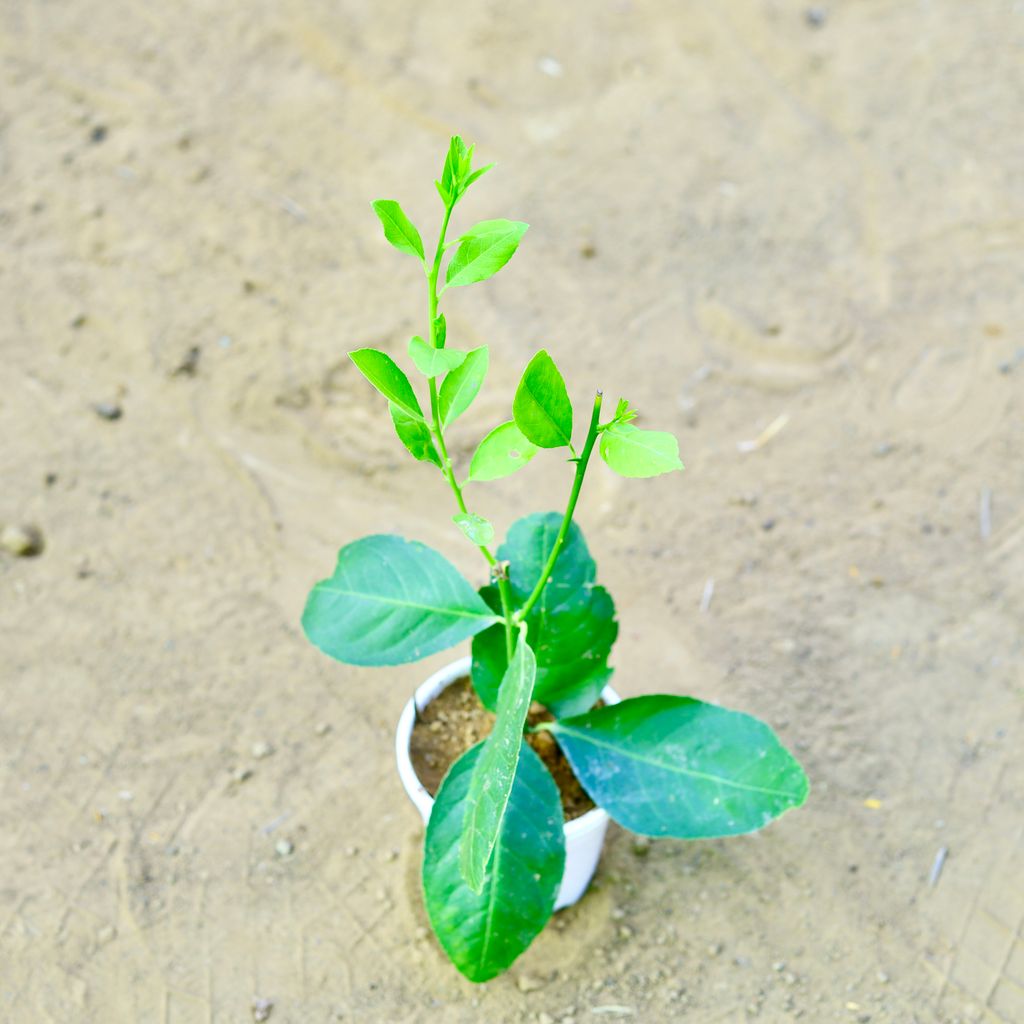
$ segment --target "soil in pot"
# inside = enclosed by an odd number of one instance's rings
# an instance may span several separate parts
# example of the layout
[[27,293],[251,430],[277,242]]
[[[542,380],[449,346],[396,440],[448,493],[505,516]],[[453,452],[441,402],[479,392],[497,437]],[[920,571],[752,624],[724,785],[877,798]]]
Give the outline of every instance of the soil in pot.
[[[416,774],[431,795],[435,795],[450,765],[469,748],[486,737],[493,727],[494,715],[482,706],[473,689],[469,677],[465,675],[446,688],[420,713],[414,726],[410,746],[410,756]],[[558,785],[566,821],[579,817],[595,806],[575,776],[568,761],[549,732],[526,735],[527,741],[544,762]],[[528,723],[532,724],[554,718],[543,706],[535,702],[529,712]]]

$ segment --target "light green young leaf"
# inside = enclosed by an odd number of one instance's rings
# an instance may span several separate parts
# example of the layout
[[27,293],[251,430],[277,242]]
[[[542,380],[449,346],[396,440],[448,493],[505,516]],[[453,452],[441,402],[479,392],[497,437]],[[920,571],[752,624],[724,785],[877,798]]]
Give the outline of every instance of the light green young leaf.
[[462,236],[460,244],[446,270],[446,287],[463,286],[485,280],[495,274],[511,259],[528,227],[526,223],[499,219],[479,223]]
[[564,380],[550,356],[544,349],[535,355],[526,368],[517,389],[513,404],[513,412],[516,424],[529,440],[540,447],[551,448],[566,446],[571,443],[573,412]]
[[473,982],[484,982],[506,970],[537,936],[551,916],[563,874],[565,857],[564,820],[557,786],[537,754],[523,741],[519,762],[497,842],[487,867],[482,891],[475,893],[464,883],[460,870],[460,841],[467,794],[483,744],[472,747],[453,764],[437,793],[426,831],[422,876],[427,915],[442,947],[459,971]]
[[451,138],[442,173],[441,179],[435,183],[442,200],[446,206],[453,205],[460,197],[464,189],[461,185],[461,179],[468,173],[471,162],[473,147],[467,148],[460,136],[456,135]]
[[434,321],[434,346],[440,350],[445,347],[446,339],[447,335],[446,330],[446,320],[444,314],[439,314]]
[[650,477],[685,468],[679,458],[678,442],[671,433],[640,429],[629,423],[616,423],[601,433],[600,452],[602,459],[616,472],[624,477],[641,478]]
[[746,833],[760,829],[788,809],[800,806],[808,796],[808,781],[801,767],[766,724],[751,716],[686,697],[650,694],[549,724],[586,792],[622,826],[644,835],[697,839]]
[[350,352],[349,355],[355,365],[371,384],[391,402],[398,406],[410,416],[422,420],[423,416],[420,406],[407,376],[387,354],[371,348],[365,348]]
[[515,472],[527,464],[537,452],[537,447],[527,440],[514,422],[510,421],[493,429],[481,442],[472,458],[468,481],[480,482],[502,478]]
[[464,191],[471,185],[496,165],[492,163],[472,172],[465,180],[463,184]]
[[[486,518],[473,513],[459,513],[453,515],[453,520],[468,539],[477,546],[488,545],[494,539],[494,527]],[[501,632],[504,634],[504,627]]]
[[500,621],[453,565],[439,553],[422,544],[391,535],[371,535],[341,548],[333,575],[317,583],[309,595],[302,618],[303,629],[311,642],[334,659],[354,665],[393,665],[414,661],[445,649]]
[[439,412],[442,424],[446,428],[471,405],[482,385],[488,368],[489,355],[487,346],[482,346],[467,353],[465,360],[461,365],[444,378],[439,392]]
[[419,461],[429,461],[442,469],[441,460],[433,442],[430,429],[424,421],[410,416],[394,403],[389,403],[391,417],[399,438],[408,451]]
[[422,262],[425,258],[422,241],[418,231],[404,212],[398,202],[391,200],[377,200],[372,205],[384,229],[385,237],[396,249],[417,256]]
[[467,795],[460,845],[460,869],[464,880],[473,892],[480,893],[483,887],[486,867],[498,838],[516,773],[526,719],[536,674],[536,661],[524,635],[520,635],[514,654],[500,685],[495,722],[474,768]]
[[422,338],[415,335],[409,342],[408,351],[411,358],[422,374],[429,379],[442,375],[460,366],[465,360],[467,353],[455,349],[433,348]]

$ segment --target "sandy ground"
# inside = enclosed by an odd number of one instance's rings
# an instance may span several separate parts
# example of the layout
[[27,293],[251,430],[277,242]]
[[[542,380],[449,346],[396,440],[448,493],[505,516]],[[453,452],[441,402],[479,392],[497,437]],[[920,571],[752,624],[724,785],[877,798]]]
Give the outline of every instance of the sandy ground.
[[[0,523],[37,522],[47,541],[40,558],[0,557],[0,1020],[14,1024],[247,1022],[254,997],[273,1001],[271,1024],[323,1022],[947,1022],[1024,1020],[1024,649],[1024,316],[1021,4],[1006,2],[836,2],[812,25],[801,4],[299,2],[132,4],[7,0],[0,5]],[[643,857],[613,828],[594,890],[548,930],[507,976],[477,988],[460,979],[425,932],[417,885],[421,830],[392,767],[392,726],[413,687],[449,656],[390,671],[331,664],[306,643],[297,624],[307,587],[330,569],[337,546],[368,531],[394,531],[434,544],[481,582],[481,564],[454,530],[442,481],[404,457],[380,403],[346,362],[346,349],[373,343],[398,354],[423,320],[422,280],[381,238],[368,201],[397,196],[430,234],[439,214],[431,183],[453,130],[501,165],[466,204],[463,220],[510,215],[533,224],[518,257],[493,283],[451,295],[448,334],[461,345],[491,344],[490,387],[454,436],[459,460],[507,413],[519,372],[537,346],[552,350],[580,403],[601,384],[680,436],[687,473],[639,483],[593,469],[577,515],[620,610],[616,684],[622,692],[694,693],[768,718],[803,759],[815,786],[809,804],[757,837],[698,844],[659,842]],[[539,457],[525,473],[479,491],[479,508],[503,529],[522,512],[562,506],[569,480],[557,457]],[[92,404],[119,401],[123,417],[105,421]],[[775,435],[753,452],[737,450],[774,423]]]

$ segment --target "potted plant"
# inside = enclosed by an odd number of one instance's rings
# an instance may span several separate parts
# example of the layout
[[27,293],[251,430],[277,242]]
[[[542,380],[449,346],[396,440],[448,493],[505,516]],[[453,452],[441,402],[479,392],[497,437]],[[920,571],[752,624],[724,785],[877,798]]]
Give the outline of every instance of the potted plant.
[[[395,200],[372,204],[389,243],[422,263],[430,305],[427,330],[409,341],[408,356],[425,383],[430,402],[422,406],[408,376],[387,353],[366,347],[349,353],[358,370],[386,398],[397,437],[414,458],[439,470],[455,498],[454,522],[489,567],[489,582],[478,591],[440,552],[394,535],[370,535],[341,547],[333,574],[312,588],[301,620],[308,639],[325,653],[347,664],[381,666],[412,662],[472,638],[472,657],[428,679],[404,714],[397,741],[404,780],[427,822],[422,878],[428,917],[444,950],[465,977],[480,983],[504,971],[535,937],[556,908],[580,897],[594,871],[607,817],[640,835],[700,839],[753,832],[805,800],[809,786],[803,770],[767,725],[750,716],[685,696],[651,695],[619,700],[609,686],[608,658],[618,630],[612,598],[596,581],[596,568],[573,514],[593,453],[622,476],[643,478],[683,469],[673,435],[636,426],[636,413],[623,398],[607,414],[599,391],[587,412],[582,440],[564,379],[547,351],[531,358],[515,391],[511,419],[490,431],[479,443],[461,483],[448,452],[447,433],[480,392],[488,366],[487,346],[466,351],[449,345],[440,299],[448,290],[486,280],[508,263],[528,227],[524,222],[484,220],[448,241],[451,215],[467,189],[491,167],[472,168],[473,148],[453,137],[436,187],[445,208],[437,244],[428,256],[418,231]],[[494,550],[494,527],[467,503],[467,487],[506,476],[523,468],[542,448],[559,450],[573,470],[565,512],[529,515],[513,524],[503,544]],[[414,727],[469,668],[472,691],[463,683],[463,716],[482,718],[481,739],[449,737],[451,763],[432,798],[412,769],[407,752]],[[561,775],[601,809],[565,824],[561,792],[549,769],[557,762]],[[571,877],[562,891],[569,838]]]

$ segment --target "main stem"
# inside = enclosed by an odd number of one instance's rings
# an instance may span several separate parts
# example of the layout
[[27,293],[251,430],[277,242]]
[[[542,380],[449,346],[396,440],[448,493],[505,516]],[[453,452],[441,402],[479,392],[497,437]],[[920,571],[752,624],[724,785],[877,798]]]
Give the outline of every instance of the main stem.
[[602,392],[598,391],[595,397],[591,418],[584,447],[576,462],[576,471],[571,492],[564,517],[550,554],[541,574],[531,594],[523,606],[514,616],[515,624],[524,621],[541,594],[551,575],[569,529],[593,447],[598,435],[599,416],[602,402]]
[[[465,514],[468,510],[461,489],[456,480],[445,442],[440,415],[436,379],[432,377],[428,381],[433,430],[442,463],[442,470],[461,512]],[[437,348],[436,321],[438,313],[437,281],[444,249],[446,233],[454,204],[447,205],[432,266],[428,273],[429,307],[429,338],[431,347]],[[506,573],[488,547],[480,544],[479,549],[496,576],[504,620],[507,659],[511,660],[514,649],[514,637],[512,619],[511,592]]]

